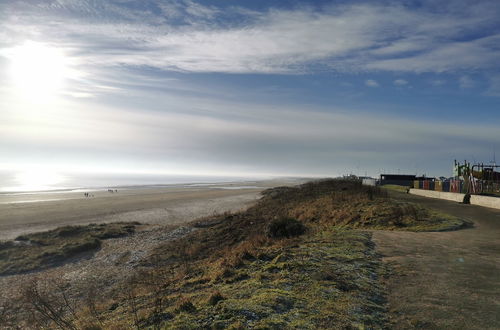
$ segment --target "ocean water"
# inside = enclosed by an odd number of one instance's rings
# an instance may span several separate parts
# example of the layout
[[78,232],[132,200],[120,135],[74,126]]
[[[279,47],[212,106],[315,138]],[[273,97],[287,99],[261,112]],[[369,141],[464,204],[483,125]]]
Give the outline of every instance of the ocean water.
[[0,193],[16,193],[46,191],[50,191],[54,192],[61,191],[84,190],[124,187],[131,188],[149,186],[159,186],[176,185],[180,184],[193,186],[200,185],[207,185],[228,182],[240,182],[252,180],[251,178],[228,176],[186,175],[142,174],[78,173],[65,173],[61,172],[57,173],[44,171],[0,171]]

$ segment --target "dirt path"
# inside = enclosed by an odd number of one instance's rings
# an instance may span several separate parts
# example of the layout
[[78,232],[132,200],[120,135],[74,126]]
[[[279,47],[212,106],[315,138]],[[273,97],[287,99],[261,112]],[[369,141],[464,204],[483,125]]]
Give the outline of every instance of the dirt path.
[[500,210],[485,208],[394,192],[391,192],[391,197],[420,203],[428,207],[470,220],[474,222],[474,228],[450,232],[426,233],[377,231],[372,235],[379,253],[383,254],[383,259],[394,267],[394,274],[388,280],[389,294],[388,298],[390,314],[395,329],[419,328],[430,329],[500,329]]

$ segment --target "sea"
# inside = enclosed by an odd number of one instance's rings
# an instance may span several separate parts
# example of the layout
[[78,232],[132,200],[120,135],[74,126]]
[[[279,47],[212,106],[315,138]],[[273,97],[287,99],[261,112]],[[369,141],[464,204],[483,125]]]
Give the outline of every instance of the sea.
[[0,194],[20,194],[40,192],[62,192],[98,190],[114,188],[125,188],[129,189],[149,187],[190,186],[204,185],[208,186],[231,182],[248,182],[264,178],[250,177],[224,176],[204,175],[179,175],[157,174],[135,174],[85,173],[71,173],[40,171],[32,171],[0,171]]

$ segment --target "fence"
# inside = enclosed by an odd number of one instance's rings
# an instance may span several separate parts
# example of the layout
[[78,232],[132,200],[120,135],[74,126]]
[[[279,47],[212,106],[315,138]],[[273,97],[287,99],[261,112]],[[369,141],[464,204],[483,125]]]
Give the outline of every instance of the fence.
[[460,179],[451,179],[446,181],[434,180],[417,180],[413,181],[412,188],[426,190],[430,190],[442,192],[464,193],[477,194],[487,194],[496,195],[500,194],[500,183],[476,179],[471,180],[467,183]]

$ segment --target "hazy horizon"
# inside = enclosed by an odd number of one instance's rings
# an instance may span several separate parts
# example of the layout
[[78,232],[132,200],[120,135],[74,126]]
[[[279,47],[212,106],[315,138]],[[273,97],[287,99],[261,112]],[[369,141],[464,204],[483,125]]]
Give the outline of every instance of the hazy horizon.
[[[122,187],[123,188],[155,186],[163,186],[193,184],[213,184],[235,182],[243,182],[247,181],[272,179],[273,177],[230,176],[188,175],[172,175],[157,173],[156,174],[150,173],[98,173],[40,172],[30,172],[0,171],[0,182],[2,182],[2,186],[0,186],[0,193],[35,192],[82,189],[102,189]],[[41,177],[41,173],[46,174]]]

